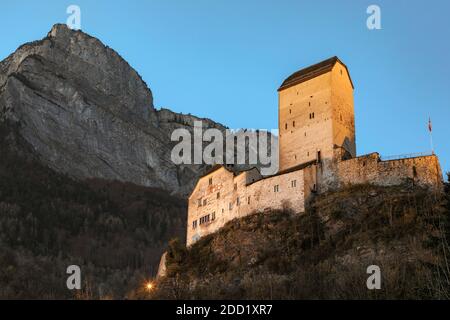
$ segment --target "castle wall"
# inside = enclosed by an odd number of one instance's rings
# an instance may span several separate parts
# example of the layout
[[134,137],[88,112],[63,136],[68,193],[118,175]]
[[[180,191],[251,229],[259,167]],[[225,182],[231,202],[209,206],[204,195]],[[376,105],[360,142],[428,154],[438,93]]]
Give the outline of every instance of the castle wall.
[[275,209],[290,209],[298,213],[305,211],[305,201],[315,192],[321,192],[330,191],[350,185],[369,183],[382,186],[399,185],[407,183],[413,185],[435,189],[442,188],[442,173],[436,155],[385,161],[381,161],[378,153],[374,153],[343,161],[325,161],[320,164],[313,164],[302,169],[273,176],[263,179],[256,168],[236,175],[223,167],[201,178],[189,199],[188,210],[187,242],[188,246],[204,236],[217,231],[229,221],[236,218],[241,218],[255,212],[262,212]]
[[[222,227],[229,221],[235,218],[240,218],[255,212],[263,212],[269,209],[291,209],[295,212],[303,212],[305,195],[303,170],[299,170],[262,179],[256,180],[258,176],[256,169],[243,172],[236,176],[224,168],[220,168],[209,175],[205,176],[200,179],[189,200],[188,209],[187,242],[188,246],[207,234],[213,233]],[[203,219],[209,215],[209,219]]]
[[329,187],[334,188],[352,184],[362,184],[369,183],[382,186],[397,185],[407,183],[429,188],[441,188],[442,184],[442,174],[437,156],[434,155],[384,161],[381,161],[377,152],[367,155],[339,162],[336,163],[331,174],[327,176],[327,180],[323,181],[324,185]]

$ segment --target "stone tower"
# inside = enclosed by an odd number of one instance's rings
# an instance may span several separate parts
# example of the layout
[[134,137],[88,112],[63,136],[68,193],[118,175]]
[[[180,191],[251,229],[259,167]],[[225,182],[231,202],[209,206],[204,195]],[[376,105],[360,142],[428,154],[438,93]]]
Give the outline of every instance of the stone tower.
[[353,91],[353,84],[346,66],[336,56],[296,72],[287,78],[278,89],[279,97],[279,166],[280,172],[300,166],[317,160],[319,164],[330,163],[334,160],[348,159],[356,156]]

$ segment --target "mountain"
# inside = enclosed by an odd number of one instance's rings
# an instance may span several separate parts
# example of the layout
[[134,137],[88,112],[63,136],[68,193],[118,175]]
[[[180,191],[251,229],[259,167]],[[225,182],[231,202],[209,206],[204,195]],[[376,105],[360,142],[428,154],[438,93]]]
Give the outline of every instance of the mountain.
[[184,128],[192,132],[194,120],[202,120],[205,128],[217,128],[223,131],[226,127],[207,119],[202,119],[189,115],[177,114],[167,109],[155,110],[152,93],[140,76],[119,54],[96,39],[80,31],[70,30],[65,24],[56,24],[44,39],[23,45],[0,63],[0,121],[10,121],[18,124],[19,134],[27,141],[44,164],[57,171],[78,179],[97,178],[130,182],[140,185],[164,189],[176,194],[188,195],[198,177],[205,169],[205,165],[175,165],[170,157],[173,144],[169,140],[174,128]]
[[[422,189],[403,187],[378,187],[367,185],[358,185],[336,192],[332,192],[315,197],[306,213],[302,215],[281,211],[256,214],[231,221],[222,229],[201,239],[188,249],[178,240],[171,241],[166,258],[166,276],[159,279],[155,285],[157,290],[151,294],[140,292],[140,298],[165,299],[431,299],[450,299],[449,245],[450,233],[450,189],[448,184],[445,197]],[[381,276],[381,290],[367,290],[366,283],[368,277],[367,268],[372,265],[380,266]]]
[[[114,51],[96,39],[80,31],[69,30],[66,25],[56,24],[44,39],[23,45],[0,63],[0,299],[126,298],[156,273],[159,260],[170,238],[185,238],[187,206],[186,198],[199,176],[210,168],[206,165],[176,165],[171,160],[172,143],[169,138],[175,129],[185,129],[193,134],[195,121],[202,121],[203,129],[214,128],[223,132],[228,128],[211,120],[177,113],[165,108],[157,110],[153,104],[152,92],[134,69]],[[83,291],[69,291],[66,286],[66,268],[70,265],[79,265],[82,271]],[[244,129],[233,135],[247,134]],[[247,169],[246,164],[235,168]],[[246,141],[247,151],[252,146]]]

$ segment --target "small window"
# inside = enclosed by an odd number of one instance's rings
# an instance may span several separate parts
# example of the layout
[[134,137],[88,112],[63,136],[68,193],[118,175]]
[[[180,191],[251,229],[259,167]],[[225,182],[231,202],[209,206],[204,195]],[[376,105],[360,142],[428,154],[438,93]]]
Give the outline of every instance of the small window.
[[217,196],[216,194],[218,200],[220,197],[220,192],[217,192]]
[[236,205],[239,206],[240,204],[240,199],[238,196],[236,200]]
[[291,187],[295,188],[296,186],[296,180],[292,180],[291,183]]
[[286,131],[288,127],[288,125],[289,124],[285,123],[285,127]]
[[343,119],[342,114],[340,114],[340,120],[342,123]]
[[215,212],[213,212],[212,215],[212,220],[215,220]]
[[198,207],[202,206],[202,199],[200,199],[202,198],[198,199]]
[[234,190],[237,190],[237,183],[235,183],[234,186]]
[[311,102],[309,102],[309,106],[311,106]]
[[247,201],[248,204],[250,204],[251,200],[251,198],[252,197],[248,196]]
[[203,206],[207,205],[207,199],[203,199]]
[[197,225],[197,220],[194,220],[192,224],[193,229],[196,229]]
[[314,111],[312,114],[312,118],[314,118]]
[[274,192],[279,192],[279,185],[275,185],[274,188]]
[[209,178],[209,185],[212,185],[212,178]]
[[292,112],[290,108],[289,111],[290,115]]
[[340,69],[340,73],[342,76],[342,69]]
[[295,127],[295,121],[293,121],[293,127]]
[[232,210],[232,203],[230,201],[229,206],[229,210]]
[[222,207],[222,213],[224,213],[224,209]]

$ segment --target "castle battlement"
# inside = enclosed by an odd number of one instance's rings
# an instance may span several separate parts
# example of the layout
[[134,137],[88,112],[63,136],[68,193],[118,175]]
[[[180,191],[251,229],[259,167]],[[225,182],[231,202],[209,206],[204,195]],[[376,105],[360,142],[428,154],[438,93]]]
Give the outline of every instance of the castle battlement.
[[356,142],[353,97],[353,84],[348,69],[336,56],[314,65],[298,71],[289,76],[278,89],[279,99],[278,115],[279,131],[279,173],[264,178],[256,168],[237,173],[227,166],[215,166],[199,179],[188,201],[187,246],[191,245],[202,237],[218,230],[230,220],[243,217],[252,213],[276,209],[287,209],[300,214],[305,211],[305,204],[312,194],[335,190],[354,184],[372,184],[384,186],[407,184],[438,189],[442,187],[442,174],[437,156],[433,154],[422,156],[388,160],[383,161],[377,152],[356,157]]

